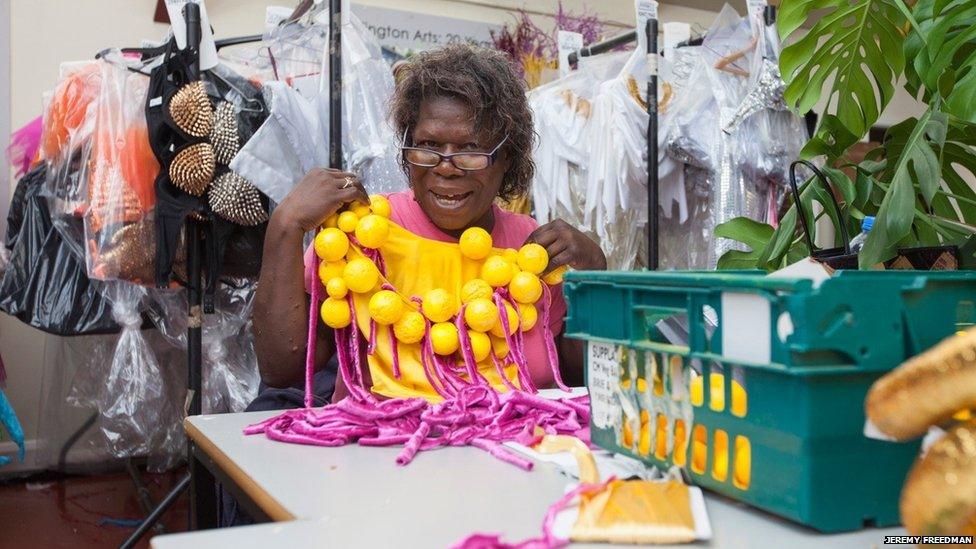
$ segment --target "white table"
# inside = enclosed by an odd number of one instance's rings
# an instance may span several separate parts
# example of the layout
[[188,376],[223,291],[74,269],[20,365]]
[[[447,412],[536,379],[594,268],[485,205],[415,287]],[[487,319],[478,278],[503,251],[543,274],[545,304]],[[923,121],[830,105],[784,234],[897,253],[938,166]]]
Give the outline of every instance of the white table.
[[[540,535],[542,520],[547,508],[562,495],[569,480],[548,464],[540,464],[531,472],[525,472],[472,448],[451,448],[422,453],[407,467],[399,467],[393,462],[399,448],[366,448],[355,446],[325,448],[276,443],[260,435],[245,437],[241,429],[275,414],[267,412],[191,417],[185,423],[192,442],[213,461],[207,466],[227,482],[235,483],[271,520],[290,521],[235,528],[153,537],[153,549],[232,547],[236,549],[282,547],[360,547],[445,548],[474,532],[502,533],[504,540],[513,542]],[[877,547],[883,545],[884,536],[905,534],[902,529],[873,529],[852,533],[826,536],[707,492],[706,501],[714,534],[712,542],[700,545],[728,548],[777,547]]]

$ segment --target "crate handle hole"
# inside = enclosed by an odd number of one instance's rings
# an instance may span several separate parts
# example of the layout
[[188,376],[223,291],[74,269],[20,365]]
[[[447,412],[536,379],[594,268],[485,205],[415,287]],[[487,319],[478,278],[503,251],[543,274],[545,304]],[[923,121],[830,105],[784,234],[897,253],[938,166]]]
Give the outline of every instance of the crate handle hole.
[[738,434],[735,438],[733,473],[733,485],[742,490],[748,490],[751,480],[751,444],[748,438]]
[[692,440],[692,471],[698,474],[703,474],[707,463],[708,445],[707,439],[708,437],[706,428],[701,424],[694,426]]
[[728,476],[729,456],[729,438],[727,432],[721,429],[717,429],[714,434],[713,449],[712,474],[713,478],[720,482],[725,482]]

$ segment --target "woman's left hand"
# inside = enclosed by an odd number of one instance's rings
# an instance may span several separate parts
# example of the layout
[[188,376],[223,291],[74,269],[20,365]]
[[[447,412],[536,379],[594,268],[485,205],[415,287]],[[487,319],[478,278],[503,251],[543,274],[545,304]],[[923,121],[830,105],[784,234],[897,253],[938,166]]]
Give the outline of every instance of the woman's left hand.
[[566,264],[576,270],[606,270],[607,266],[606,256],[596,242],[564,221],[558,219],[539,227],[528,236],[526,243],[536,243],[542,246],[547,250],[549,257],[549,262],[546,273]]

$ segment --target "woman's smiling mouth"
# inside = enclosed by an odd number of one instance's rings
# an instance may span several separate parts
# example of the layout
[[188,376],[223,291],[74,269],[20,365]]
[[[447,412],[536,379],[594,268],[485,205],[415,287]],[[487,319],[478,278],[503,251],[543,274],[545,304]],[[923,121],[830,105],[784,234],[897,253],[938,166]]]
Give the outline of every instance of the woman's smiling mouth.
[[448,209],[452,209],[460,207],[468,198],[474,194],[472,191],[461,193],[453,193],[449,194],[445,193],[439,193],[432,190],[428,190],[434,203],[443,208]]

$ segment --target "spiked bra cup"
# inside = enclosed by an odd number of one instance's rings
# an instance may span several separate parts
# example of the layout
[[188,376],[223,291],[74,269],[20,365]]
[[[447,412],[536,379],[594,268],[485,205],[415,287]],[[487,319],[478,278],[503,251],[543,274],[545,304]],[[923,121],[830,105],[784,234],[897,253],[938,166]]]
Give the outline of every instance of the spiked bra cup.
[[171,181],[176,187],[190,195],[200,197],[206,193],[209,206],[215,215],[238,225],[253,226],[268,220],[268,216],[257,189],[243,177],[223,167],[230,163],[241,147],[235,107],[228,101],[219,101],[214,110],[203,81],[195,81],[185,85],[170,95],[166,111],[174,126],[191,139],[190,143],[178,149],[169,166],[168,173]]

